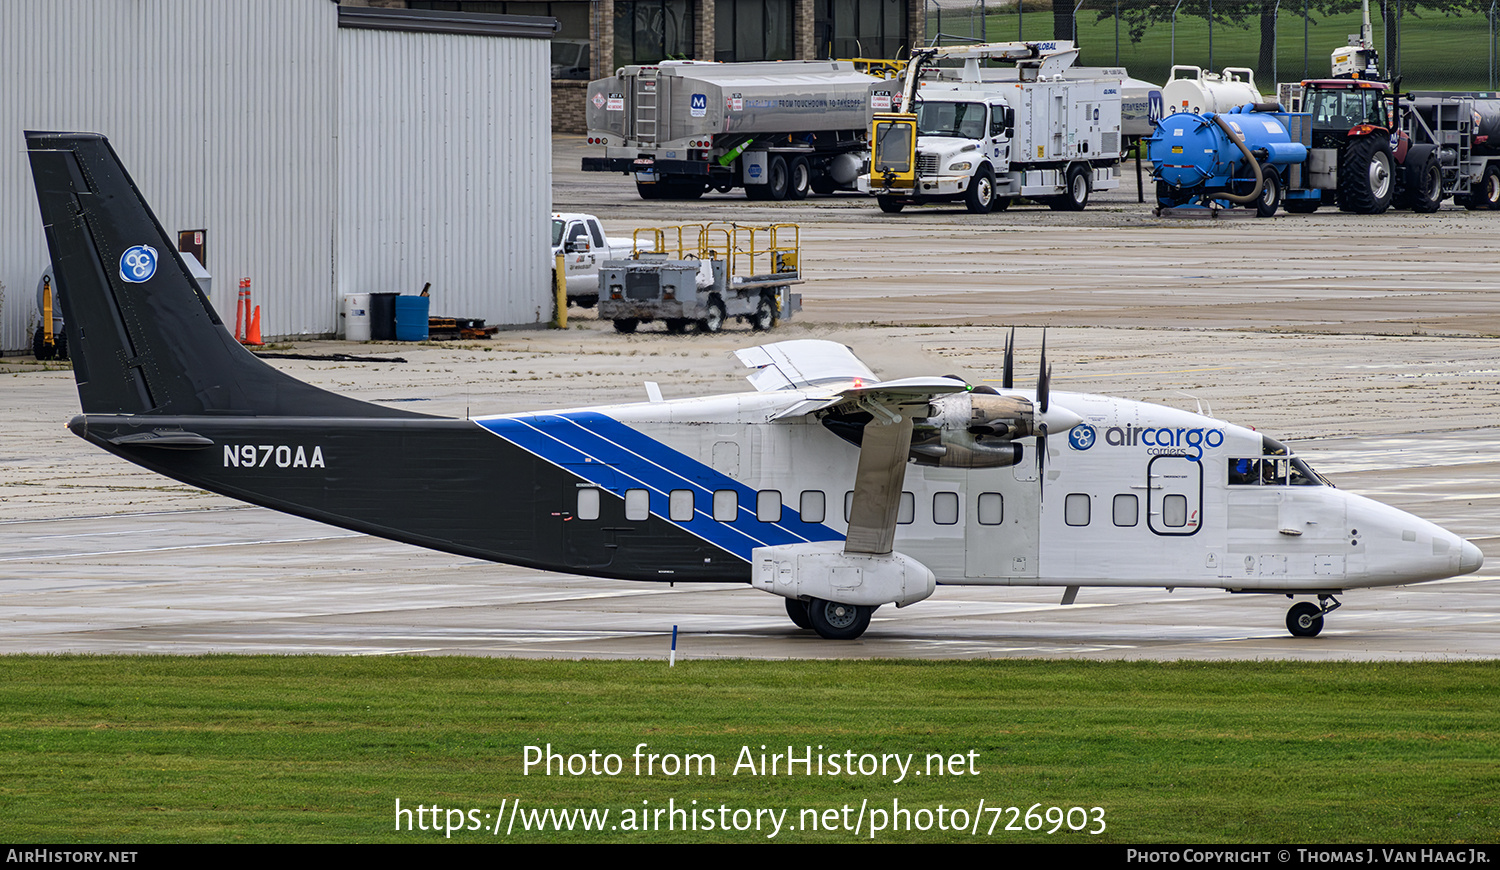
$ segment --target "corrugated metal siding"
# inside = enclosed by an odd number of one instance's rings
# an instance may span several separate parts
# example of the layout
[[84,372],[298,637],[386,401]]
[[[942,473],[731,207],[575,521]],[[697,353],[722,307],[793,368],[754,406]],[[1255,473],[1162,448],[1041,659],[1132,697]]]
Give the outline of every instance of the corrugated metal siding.
[[431,281],[433,315],[483,318],[491,324],[535,324],[551,318],[550,263],[550,61],[548,41],[540,39],[389,32],[346,28],[340,30],[341,86],[336,284],[340,293],[381,292],[415,293]]
[[30,327],[35,321],[34,287],[47,257],[21,132],[26,129],[95,131],[107,135],[167,230],[208,228],[207,266],[214,277],[214,304],[232,320],[239,277],[251,276],[266,335],[331,333],[336,325],[337,304],[332,282],[337,114],[337,7],[326,0],[249,0],[205,3],[200,0],[54,0],[44,3],[0,3],[0,167],[0,350],[15,351],[30,348]]

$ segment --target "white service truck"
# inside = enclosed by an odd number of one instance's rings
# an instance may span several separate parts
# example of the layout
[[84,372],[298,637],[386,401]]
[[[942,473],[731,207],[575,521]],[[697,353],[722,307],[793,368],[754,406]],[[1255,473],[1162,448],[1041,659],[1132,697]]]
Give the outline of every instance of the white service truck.
[[[1092,191],[1119,187],[1123,68],[1072,68],[1079,52],[1070,41],[996,43],[917,50],[907,67],[900,95],[875,91],[872,100],[878,109],[889,105],[895,112],[875,112],[872,123],[870,171],[860,178],[859,189],[876,197],[882,210],[894,214],[910,204],[962,200],[975,214],[1004,209],[1018,196],[1045,202],[1055,209],[1082,210]],[[1014,70],[981,68],[984,58],[1014,62]],[[963,68],[943,68],[933,65],[943,59],[963,59]]]
[[571,213],[553,213],[552,220],[553,287],[556,285],[556,260],[559,255],[563,257],[567,299],[568,303],[586,308],[593,307],[598,300],[599,268],[605,261],[629,257],[634,249],[631,241],[606,237],[599,219],[591,214]]
[[591,81],[586,97],[587,144],[604,148],[605,156],[583,158],[582,170],[631,174],[642,199],[696,199],[709,189],[725,192],[742,187],[749,199],[781,201],[854,188],[865,161],[871,86],[882,80],[857,71],[850,61],[809,60],[738,63],[675,61],[621,67],[613,77]]

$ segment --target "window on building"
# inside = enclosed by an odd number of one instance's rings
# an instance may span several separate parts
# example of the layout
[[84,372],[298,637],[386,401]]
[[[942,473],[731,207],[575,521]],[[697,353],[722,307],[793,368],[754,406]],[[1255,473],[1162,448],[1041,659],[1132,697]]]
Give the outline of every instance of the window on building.
[[793,59],[794,55],[793,40],[793,0],[715,0],[715,60],[726,62],[738,62]]
[[591,40],[589,14],[590,4],[573,0],[569,2],[520,2],[492,0],[408,0],[407,7],[413,9],[551,17],[558,20],[561,29],[551,41],[551,78],[556,79],[577,79],[586,81],[595,77],[591,73]]
[[815,0],[814,27],[815,52],[818,58],[894,58],[908,54],[906,3],[902,0]]
[[693,7],[688,0],[617,0],[614,5],[615,65],[649,64],[672,58],[685,59],[695,56]]

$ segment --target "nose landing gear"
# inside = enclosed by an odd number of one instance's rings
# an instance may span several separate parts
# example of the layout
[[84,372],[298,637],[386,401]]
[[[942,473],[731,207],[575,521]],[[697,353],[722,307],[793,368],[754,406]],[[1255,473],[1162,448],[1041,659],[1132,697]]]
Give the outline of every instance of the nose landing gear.
[[1293,605],[1287,613],[1286,625],[1290,633],[1296,637],[1316,637],[1321,631],[1324,624],[1324,616],[1342,606],[1332,595],[1323,594],[1318,596],[1320,603],[1316,605],[1310,602],[1300,602]]

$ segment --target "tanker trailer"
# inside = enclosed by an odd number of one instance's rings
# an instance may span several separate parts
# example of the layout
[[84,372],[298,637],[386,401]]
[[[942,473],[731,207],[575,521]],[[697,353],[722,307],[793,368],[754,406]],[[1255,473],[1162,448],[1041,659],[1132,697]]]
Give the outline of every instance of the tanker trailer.
[[588,144],[605,148],[605,156],[583,158],[584,170],[632,174],[642,199],[695,199],[710,189],[725,192],[743,186],[749,199],[801,199],[812,193],[852,190],[865,164],[872,86],[884,80],[858,72],[849,61],[793,61],[734,63],[665,60],[657,65],[624,66],[613,76],[589,84],[586,108]]
[[1442,178],[1443,195],[1453,195],[1454,202],[1468,209],[1500,209],[1500,100],[1492,93],[1440,92],[1416,92],[1403,98],[1408,101],[1409,114],[1405,115],[1413,143],[1434,143]]
[[1255,208],[1261,218],[1274,215],[1284,195],[1317,198],[1318,192],[1301,190],[1301,168],[1307,157],[1307,148],[1288,134],[1290,116],[1270,104],[1241,106],[1224,113],[1177,112],[1158,121],[1155,134],[1146,140],[1157,188],[1158,214],[1164,209],[1185,206],[1215,209],[1220,201]]

